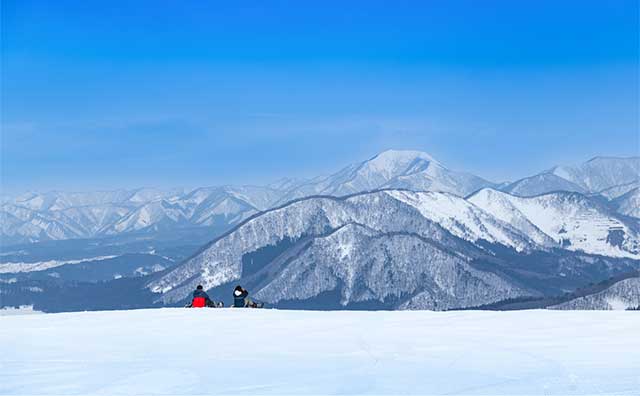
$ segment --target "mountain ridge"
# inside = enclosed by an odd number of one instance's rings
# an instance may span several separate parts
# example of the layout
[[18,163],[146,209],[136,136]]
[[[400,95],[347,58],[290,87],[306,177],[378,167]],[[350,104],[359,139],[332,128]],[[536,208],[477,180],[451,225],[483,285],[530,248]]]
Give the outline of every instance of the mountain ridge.
[[[211,227],[221,230],[230,228],[251,215],[301,197],[323,195],[343,195],[386,188],[400,190],[448,192],[468,198],[481,189],[489,187],[523,196],[533,196],[556,191],[575,191],[587,194],[597,194],[565,178],[582,177],[592,171],[597,173],[588,177],[589,181],[606,187],[601,194],[625,215],[640,215],[633,210],[632,203],[620,204],[614,201],[640,185],[640,177],[633,173],[640,157],[597,156],[579,166],[571,167],[556,166],[538,174],[509,183],[496,184],[469,173],[450,170],[429,154],[414,150],[386,150],[364,161],[347,165],[331,175],[304,180],[284,178],[264,186],[251,185],[199,187],[191,190],[177,189],[161,190],[147,187],[134,189],[103,190],[89,193],[52,191],[41,194],[27,193],[13,199],[4,198],[0,207],[0,218],[3,224],[0,235],[3,245],[27,242],[76,238],[93,238],[130,233],[154,234],[159,231],[185,227]],[[625,170],[624,178],[616,176],[619,169]],[[603,171],[611,162],[615,163],[611,171]],[[585,164],[601,162],[606,165],[593,166]],[[615,161],[626,161],[621,165]]]
[[[255,288],[255,296],[271,304],[284,304],[290,300],[315,298],[332,290],[337,294],[332,298],[349,305],[372,299],[386,305],[396,300],[391,289],[399,287],[404,295],[440,296],[438,302],[449,301],[446,309],[459,308],[462,300],[456,300],[436,282],[426,280],[419,283],[427,290],[403,289],[398,285],[378,288],[379,281],[387,285],[395,275],[384,275],[382,270],[406,274],[409,263],[427,277],[463,277],[446,288],[451,288],[459,282],[476,285],[469,290],[475,297],[464,304],[480,305],[501,300],[500,293],[489,297],[499,284],[510,285],[503,293],[516,293],[511,297],[536,295],[536,291],[521,287],[521,282],[501,271],[495,272],[491,266],[477,270],[473,264],[474,257],[501,256],[501,249],[512,249],[525,255],[535,251],[554,256],[554,249],[565,250],[579,266],[581,258],[587,252],[562,245],[539,228],[542,237],[538,240],[529,236],[529,229],[481,215],[468,214],[455,205],[444,211],[450,199],[464,205],[473,205],[462,198],[448,193],[383,189],[372,192],[357,193],[342,197],[320,196],[302,198],[252,216],[204,246],[181,264],[148,283],[147,288],[158,294],[158,301],[169,303],[184,299],[198,283],[217,293],[235,282],[247,282]],[[634,228],[621,221],[620,241],[629,241],[605,251],[609,256],[630,257],[640,264],[640,252],[636,250],[639,238]],[[277,255],[263,261],[262,280],[257,283],[246,275],[246,257],[260,257],[265,249],[275,251]],[[439,309],[434,300],[421,298],[413,302],[406,300],[397,301],[397,307]],[[436,201],[441,209],[424,212],[423,202],[428,202],[431,209]],[[565,196],[589,200],[584,195],[566,192]],[[306,291],[299,295],[296,283]],[[445,219],[454,215],[453,224]],[[602,248],[595,249],[592,253],[601,253]],[[354,283],[349,279],[363,279]],[[597,215],[606,217],[606,211]]]

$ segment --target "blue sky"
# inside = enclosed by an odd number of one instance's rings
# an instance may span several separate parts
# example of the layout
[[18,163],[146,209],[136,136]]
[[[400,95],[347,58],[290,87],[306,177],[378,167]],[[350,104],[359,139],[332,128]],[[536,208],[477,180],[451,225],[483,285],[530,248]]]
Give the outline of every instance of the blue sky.
[[639,1],[416,1],[256,2],[150,1],[123,2],[3,0],[2,5],[2,187],[6,193],[54,189],[73,190],[147,186],[165,187],[269,182],[283,176],[303,177],[326,173],[389,148],[425,150],[453,169],[467,170],[497,181],[524,176],[554,165],[582,162],[596,155],[639,155]]

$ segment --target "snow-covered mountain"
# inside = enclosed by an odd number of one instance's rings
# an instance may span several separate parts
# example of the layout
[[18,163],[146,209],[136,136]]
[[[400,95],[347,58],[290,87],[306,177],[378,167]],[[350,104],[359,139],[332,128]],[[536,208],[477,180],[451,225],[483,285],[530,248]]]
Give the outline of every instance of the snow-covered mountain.
[[496,218],[508,223],[538,242],[543,236],[570,250],[615,257],[627,257],[640,259],[640,221],[620,217],[595,200],[578,193],[559,192],[530,197],[520,197],[487,188],[474,193],[468,200]]
[[616,310],[637,309],[640,305],[640,277],[632,277],[617,282],[602,291],[584,296],[550,307],[552,309],[575,310]]
[[4,200],[0,208],[0,218],[2,222],[2,239],[5,244],[54,239],[91,238],[135,232],[154,232],[191,227],[211,227],[217,230],[224,230],[238,223],[252,214],[295,199],[318,194],[337,196],[388,187],[396,187],[419,191],[423,190],[442,191],[462,195],[493,184],[474,175],[449,170],[426,153],[415,151],[399,151],[389,150],[361,163],[350,165],[330,176],[306,180],[283,179],[266,186],[230,186],[199,188],[191,191],[176,189],[166,191],[152,189],[122,190],[85,193],[52,192],[41,194],[28,193],[12,200]]
[[[266,186],[224,186],[201,188],[188,191],[182,189],[160,190],[149,188],[82,193],[49,192],[41,194],[29,193],[12,199],[3,197],[0,207],[0,239],[3,245],[46,240],[59,240],[81,238],[96,238],[134,233],[154,234],[196,227],[208,227],[212,233],[221,233],[256,213],[301,198],[316,195],[341,196],[380,189],[398,189],[443,192],[459,196],[465,196],[486,187],[500,189],[514,195],[529,196],[555,191],[571,191],[589,194],[602,193],[621,214],[638,217],[638,198],[640,158],[611,158],[599,157],[577,167],[556,167],[543,173],[508,184],[495,184],[472,174],[451,170],[425,152],[388,150],[368,160],[350,165],[331,175],[308,180],[282,179]],[[533,239],[538,243],[545,244],[545,236],[534,231]]]
[[555,191],[565,191],[586,193],[585,189],[578,185],[557,175],[550,171],[536,175],[521,179],[513,183],[508,184],[502,188],[502,191],[521,196],[533,196]]
[[630,157],[626,158],[610,157],[596,157],[577,167],[555,167],[554,174],[558,175],[581,186],[590,192],[599,192],[617,186],[625,185],[633,182],[637,182],[640,178],[640,157]]
[[[89,288],[97,296],[93,309],[109,309],[136,302],[140,308],[158,303],[179,304],[200,283],[215,297],[223,299],[237,282],[252,290],[252,295],[272,306],[335,309],[457,309],[509,303],[514,299],[556,296],[640,267],[640,221],[637,217],[639,181],[633,178],[633,161],[594,160],[575,171],[559,168],[510,185],[496,185],[473,175],[450,170],[425,153],[410,151],[386,151],[371,159],[342,169],[333,175],[305,181],[284,179],[266,186],[227,186],[165,191],[146,189],[93,193],[62,193],[30,194],[1,201],[0,210],[2,242],[100,237],[107,245],[94,257],[146,251],[134,240],[148,241],[150,246],[168,236],[180,238],[181,261],[205,240],[214,240],[190,258],[160,272],[143,277],[88,287],[67,283],[62,294],[57,279],[23,278],[3,287],[20,290],[18,303],[57,301],[47,309],[60,310],[77,309],[77,296],[84,296]],[[19,248],[11,252],[11,263],[26,261],[19,257]],[[135,251],[117,247],[125,240],[134,244]],[[43,248],[36,261],[51,262]],[[526,191],[543,193],[524,197]],[[114,292],[122,299],[112,301]],[[87,274],[68,274],[82,278]],[[612,165],[614,172],[603,170]]]
[[[445,309],[454,307],[480,305],[506,298],[532,294],[527,290],[491,272],[478,270],[471,265],[472,257],[478,248],[446,231],[440,224],[447,221],[444,217],[417,210],[428,202],[454,213],[456,207],[466,207],[456,232],[470,243],[481,237],[501,240],[510,245],[525,249],[531,246],[530,242],[518,235],[506,223],[485,219],[461,198],[442,193],[413,193],[397,191],[380,191],[355,195],[347,198],[317,197],[303,199],[253,217],[229,233],[213,242],[200,253],[177,268],[149,284],[151,290],[164,293],[160,298],[166,302],[182,300],[199,283],[210,289],[244,278],[255,282],[256,297],[268,303],[278,303],[290,300],[305,300],[329,293],[342,306],[370,301],[389,302],[409,308]],[[483,220],[491,222],[489,230],[473,227]],[[254,258],[246,258],[249,253],[256,253]]]
[[53,239],[54,240],[80,238],[84,235],[85,230],[71,218],[67,217],[63,212],[59,211],[50,212],[33,210],[25,207],[8,203],[1,205],[0,216],[0,225],[2,232],[0,240],[7,244],[28,241],[33,241]]
[[149,231],[168,230],[179,227],[195,227],[199,226],[216,227],[220,229],[236,224],[245,218],[261,210],[267,209],[281,196],[281,192],[267,187],[244,186],[238,187],[224,187],[199,188],[184,195],[146,203],[125,216],[104,232],[108,234],[114,234],[144,230]]
[[621,195],[613,200],[612,203],[613,205],[619,213],[629,216],[640,218],[640,187],[637,187]]
[[200,283],[208,289],[224,288],[235,282],[251,285],[257,298],[271,304],[286,306],[296,301],[324,299],[323,306],[351,306],[376,302],[392,308],[428,309],[446,309],[477,306],[515,297],[537,295],[535,291],[500,271],[475,265],[480,256],[498,261],[503,249],[524,254],[537,251],[552,255],[563,247],[569,250],[640,260],[637,225],[607,214],[584,196],[561,193],[531,199],[512,196],[492,189],[484,189],[467,200],[449,193],[383,190],[337,198],[322,196],[302,199],[252,217],[210,244],[189,260],[148,284],[149,289],[159,294],[158,299],[166,303],[181,301]]
[[89,193],[47,193],[39,195],[29,194],[4,203],[0,207],[1,230],[3,243],[7,244],[45,240],[59,240],[81,238],[93,238],[135,232],[146,232],[169,231],[184,227],[210,227],[222,230],[261,210],[266,209],[281,197],[281,192],[268,187],[241,186],[237,187],[222,187],[200,188],[188,192],[173,190],[164,192],[147,189],[124,191]]
[[619,158],[615,157],[596,157],[578,166],[557,166],[536,175],[518,180],[504,187],[503,191],[522,196],[532,196],[554,191],[569,191],[598,194],[602,193],[609,198],[614,198],[636,187],[640,181],[640,157]]
[[141,189],[129,190],[101,191],[93,192],[60,192],[56,191],[39,194],[30,193],[17,197],[14,201],[15,204],[36,211],[54,211],[66,209],[74,207],[96,206],[110,204],[118,204],[122,206],[129,206],[164,198],[179,194],[181,190],[174,190],[164,191],[147,188],[139,188]]
[[625,184],[615,186],[604,190],[598,194],[610,200],[615,199],[623,195],[632,190],[640,188],[640,178],[638,180]]
[[447,168],[427,153],[416,151],[387,150],[366,161],[350,165],[336,173],[326,177],[320,177],[296,186],[286,193],[285,200],[289,200],[312,195],[326,195],[339,196],[385,188],[398,188],[416,191],[431,191],[448,192],[456,195],[463,196],[486,186],[494,186],[495,184],[474,175],[467,173],[454,171]]
[[453,235],[471,242],[477,242],[481,240],[491,243],[497,243],[513,248],[517,251],[529,250],[536,247],[553,247],[557,246],[556,242],[548,236],[541,232],[532,229],[528,234],[522,234],[519,229],[504,221],[491,215],[469,201],[452,194],[431,192],[414,192],[399,190],[391,190],[386,192],[394,198],[417,209],[422,216],[438,224]]

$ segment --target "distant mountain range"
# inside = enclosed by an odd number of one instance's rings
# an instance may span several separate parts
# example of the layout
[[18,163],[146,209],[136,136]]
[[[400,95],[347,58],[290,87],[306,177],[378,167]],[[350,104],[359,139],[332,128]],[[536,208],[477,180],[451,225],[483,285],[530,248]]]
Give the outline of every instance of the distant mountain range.
[[[639,214],[640,158],[596,158],[576,167],[558,167],[512,183],[494,183],[474,175],[450,170],[426,153],[414,151],[386,151],[364,162],[348,166],[333,175],[306,180],[283,179],[268,186],[230,186],[199,188],[191,191],[142,189],[106,192],[29,194],[3,200],[1,211],[3,249],[0,258],[0,294],[4,305],[34,305],[45,311],[125,308],[183,304],[197,284],[202,284],[214,298],[228,301],[229,291],[238,283],[252,291],[252,296],[274,307],[315,309],[428,309],[441,310],[479,308],[544,307],[568,303],[567,296],[581,288],[640,269],[640,221]],[[579,306],[603,306],[599,300]],[[631,280],[621,290],[637,287]]]
[[510,183],[497,184],[468,173],[452,171],[429,155],[418,151],[399,151],[389,150],[363,162],[350,165],[329,176],[305,180],[283,179],[268,186],[228,186],[200,188],[190,191],[176,189],[166,191],[146,188],[131,190],[79,193],[54,192],[25,194],[18,197],[4,197],[0,209],[0,239],[4,245],[42,241],[81,238],[98,238],[127,234],[155,235],[155,233],[197,227],[209,227],[215,235],[233,227],[254,214],[299,198],[316,195],[338,196],[380,189],[399,189],[444,192],[464,197],[486,187],[494,188],[514,195],[527,197],[558,191],[577,192],[592,197],[600,197],[613,210],[628,216],[640,217],[638,206],[640,199],[640,157],[626,158],[598,157],[576,167],[555,167],[545,172]]
[[539,174],[519,180],[506,186],[503,191],[518,195],[529,196],[554,191],[571,191],[589,194],[601,194],[609,198],[614,198],[640,186],[639,176],[640,172],[640,157],[623,158],[609,157],[596,157],[576,167],[564,166],[557,166]]

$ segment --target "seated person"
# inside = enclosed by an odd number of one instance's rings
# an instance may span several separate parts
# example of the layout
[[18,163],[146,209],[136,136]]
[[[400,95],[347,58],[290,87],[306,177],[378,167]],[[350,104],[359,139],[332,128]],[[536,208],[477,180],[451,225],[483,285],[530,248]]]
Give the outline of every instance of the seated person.
[[262,307],[262,303],[257,303],[248,298],[248,291],[244,289],[239,285],[234,289],[233,298],[234,296],[234,307],[245,307],[258,308]]
[[211,307],[215,307],[216,305],[209,297],[207,293],[203,289],[203,285],[198,285],[196,289],[193,293],[192,301],[190,307],[194,308]]

